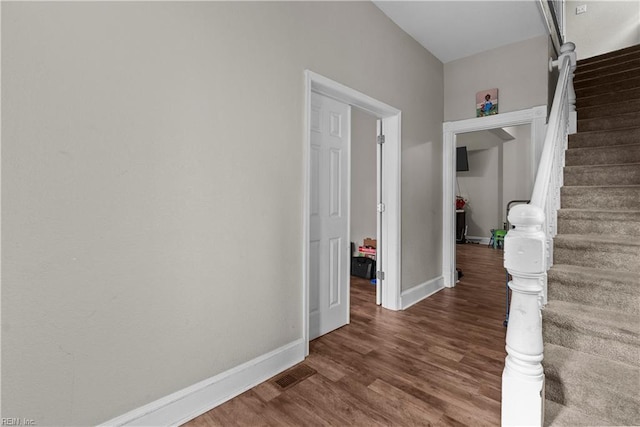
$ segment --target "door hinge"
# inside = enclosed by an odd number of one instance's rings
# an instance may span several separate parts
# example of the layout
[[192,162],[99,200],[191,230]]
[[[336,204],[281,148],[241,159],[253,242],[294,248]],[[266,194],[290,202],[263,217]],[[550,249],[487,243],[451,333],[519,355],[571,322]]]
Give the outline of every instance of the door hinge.
[[380,213],[384,212],[386,207],[384,203],[379,203],[377,206],[377,212]]
[[384,278],[385,275],[383,271],[377,271],[376,274],[377,279],[379,279],[384,280],[385,276]]
[[385,137],[384,135],[381,135],[377,136],[377,143],[380,144],[384,144],[385,142]]

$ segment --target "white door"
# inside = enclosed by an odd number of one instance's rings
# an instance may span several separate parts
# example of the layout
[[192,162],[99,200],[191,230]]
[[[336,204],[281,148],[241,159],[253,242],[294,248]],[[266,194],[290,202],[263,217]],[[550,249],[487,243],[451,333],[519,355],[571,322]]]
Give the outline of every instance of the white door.
[[310,122],[311,133],[310,144],[310,225],[309,258],[309,339],[311,340],[349,323],[350,243],[349,239],[350,133],[350,106],[327,97],[312,92]]

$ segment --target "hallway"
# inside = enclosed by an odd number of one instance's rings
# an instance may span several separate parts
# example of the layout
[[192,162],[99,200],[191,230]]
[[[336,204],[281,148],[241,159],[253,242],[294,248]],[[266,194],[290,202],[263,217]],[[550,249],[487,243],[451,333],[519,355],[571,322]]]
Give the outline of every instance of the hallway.
[[506,354],[504,350],[505,278],[502,262],[503,251],[488,248],[484,245],[464,244],[457,246],[458,267],[463,270],[464,276],[455,288],[443,290],[404,311],[394,312],[375,306],[375,287],[365,280],[353,279],[351,289],[351,324],[311,342],[309,357],[301,364],[311,368],[309,377],[283,390],[271,379],[191,421],[187,426],[248,425],[367,425],[453,425],[494,426],[500,424],[501,376]]

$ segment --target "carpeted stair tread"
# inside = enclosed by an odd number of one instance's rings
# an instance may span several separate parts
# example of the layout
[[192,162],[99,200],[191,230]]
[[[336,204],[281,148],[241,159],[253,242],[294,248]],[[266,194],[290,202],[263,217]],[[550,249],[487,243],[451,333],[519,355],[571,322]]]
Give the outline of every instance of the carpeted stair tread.
[[589,185],[640,185],[640,163],[632,163],[628,164],[587,165],[569,166],[564,167],[564,184],[568,186]]
[[575,73],[577,75],[588,74],[597,71],[605,74],[611,67],[625,67],[628,63],[636,60],[640,61],[640,50],[637,45],[635,50],[633,49],[626,53],[622,52],[618,52],[610,57],[597,57],[582,59],[577,61],[577,67]]
[[608,66],[612,64],[622,64],[640,58],[640,44],[636,45],[630,46],[623,49],[617,50],[588,58],[582,58],[577,61],[577,65],[576,74],[589,72],[594,69],[600,69]]
[[600,67],[585,71],[576,71],[573,81],[573,85],[576,87],[580,87],[589,86],[594,84],[598,84],[604,80],[608,80],[620,78],[624,79],[630,77],[635,73],[636,77],[640,72],[640,56],[633,58],[627,58],[627,60],[615,62],[603,63]]
[[616,90],[600,93],[583,93],[576,99],[576,106],[578,110],[584,107],[595,106],[617,102],[622,102],[640,98],[640,87],[621,87]]
[[640,219],[640,210],[625,210],[621,211],[601,209],[577,209],[565,208],[558,211],[558,215],[569,215],[575,218],[597,219],[637,220]]
[[623,102],[616,102],[608,104],[601,104],[588,107],[585,107],[578,109],[578,118],[579,120],[597,117],[609,117],[614,115],[640,111],[640,98],[638,99],[634,99]]
[[577,124],[579,132],[588,131],[592,131],[623,128],[638,126],[640,123],[640,111],[635,111],[633,112],[623,113],[612,116],[599,116],[587,119],[582,118],[578,112],[578,120]]
[[614,270],[618,269],[630,272],[640,273],[640,240],[623,238],[619,236],[600,235],[596,234],[582,235],[558,234],[554,240],[554,263],[593,267]]
[[600,130],[585,132],[580,132],[575,134],[569,135],[568,148],[570,149],[575,148],[594,147],[620,145],[637,144],[640,140],[640,126],[639,126],[620,129],[610,130]]
[[590,75],[583,73],[575,75],[573,82],[574,88],[579,89],[596,86],[613,81],[623,81],[631,79],[640,75],[640,60],[636,59],[635,61],[627,61],[607,67],[602,67],[597,70],[592,71]]
[[543,332],[544,342],[558,345],[627,364],[640,367],[640,316],[623,312],[603,309],[588,305],[555,300],[548,302],[543,311]]
[[640,185],[624,185],[620,186],[565,186],[561,188],[561,204],[562,208],[568,208],[605,209],[618,210],[629,209],[636,210],[640,209]]
[[555,238],[556,243],[560,243],[565,242],[569,243],[573,242],[591,244],[596,246],[608,244],[626,246],[636,248],[640,248],[640,240],[637,239],[621,240],[619,236],[615,236],[592,234],[582,235],[584,234],[558,234]]
[[629,163],[640,163],[640,140],[636,144],[575,148],[570,149],[565,152],[565,163],[567,166],[590,165],[618,164]]
[[612,63],[619,63],[627,60],[632,57],[640,57],[640,44],[638,45],[634,45],[588,58],[581,59],[577,61],[578,70],[585,70],[587,69],[595,64]]
[[552,301],[561,301],[594,306],[609,310],[620,310],[629,314],[640,315],[640,273],[625,272],[617,270],[606,270],[589,267],[561,264],[555,264],[548,272],[548,299]]
[[612,81],[594,86],[582,87],[576,87],[575,89],[576,95],[585,97],[601,95],[613,93],[617,93],[626,91],[630,89],[640,88],[640,77],[636,74],[631,77],[619,80]]
[[553,427],[576,427],[599,426],[610,426],[615,424],[587,414],[574,408],[570,408],[548,399],[546,399],[544,404],[545,406],[545,413],[544,426]]
[[625,210],[621,211],[600,209],[602,210],[590,209],[570,209],[564,208],[557,211],[558,227],[558,234],[597,234],[618,235],[622,238],[629,238],[632,236],[640,237],[640,210]]
[[543,363],[546,377],[546,398],[552,401],[591,416],[605,420],[612,425],[640,425],[640,368],[582,352],[551,344],[546,344]]

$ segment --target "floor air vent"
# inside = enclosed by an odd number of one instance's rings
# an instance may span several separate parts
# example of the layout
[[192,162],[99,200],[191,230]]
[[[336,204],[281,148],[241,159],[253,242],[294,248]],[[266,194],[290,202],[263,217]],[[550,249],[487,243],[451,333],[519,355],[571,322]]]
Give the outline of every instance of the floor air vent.
[[315,374],[317,371],[304,364],[301,364],[294,367],[275,378],[275,379],[271,381],[281,389],[284,390],[289,388],[309,377]]

